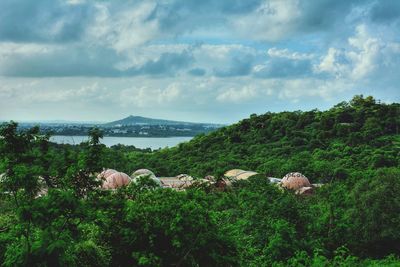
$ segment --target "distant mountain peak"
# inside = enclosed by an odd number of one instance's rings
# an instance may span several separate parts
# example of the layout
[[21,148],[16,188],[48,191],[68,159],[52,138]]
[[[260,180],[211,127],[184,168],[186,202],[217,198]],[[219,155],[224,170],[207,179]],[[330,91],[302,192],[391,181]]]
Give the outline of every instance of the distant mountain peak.
[[105,123],[104,126],[111,127],[119,125],[131,126],[134,125],[192,125],[199,124],[199,125],[210,124],[211,126],[211,123],[197,123],[189,122],[177,121],[161,119],[157,119],[144,117],[140,116],[130,115],[129,116],[120,120],[112,121],[114,122]]

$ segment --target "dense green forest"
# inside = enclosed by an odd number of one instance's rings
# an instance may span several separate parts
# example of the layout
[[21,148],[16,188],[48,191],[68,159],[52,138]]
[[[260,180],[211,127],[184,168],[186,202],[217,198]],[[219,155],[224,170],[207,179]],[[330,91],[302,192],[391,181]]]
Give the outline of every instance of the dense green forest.
[[[199,135],[191,141],[172,148],[153,151],[121,146],[107,148],[101,144],[102,133],[97,129],[90,130],[90,140],[77,146],[51,144],[48,136],[43,136],[37,127],[22,131],[12,122],[2,125],[0,132],[0,261],[3,266],[400,266],[400,104],[381,104],[371,97],[356,96],[350,101],[341,103],[326,111],[267,113],[263,115],[254,115],[234,125],[225,127],[206,135]],[[184,173],[200,178],[206,175],[213,175],[220,179],[225,171],[235,168],[257,171],[259,174],[223,190],[210,186],[198,186],[182,191],[159,188],[146,179],[115,191],[101,190],[95,175],[105,167],[129,173],[140,168],[149,168],[159,176],[171,176]],[[269,183],[267,177],[281,177],[294,170],[305,174],[311,181],[325,183],[311,196],[300,196]],[[47,194],[40,194],[44,187],[48,188]]]

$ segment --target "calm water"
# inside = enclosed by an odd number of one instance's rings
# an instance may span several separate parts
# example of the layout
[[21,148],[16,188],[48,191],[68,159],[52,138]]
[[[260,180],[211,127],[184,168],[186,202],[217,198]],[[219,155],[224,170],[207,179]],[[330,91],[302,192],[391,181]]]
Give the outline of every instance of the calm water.
[[[148,148],[155,149],[175,146],[180,143],[189,141],[193,137],[175,137],[157,138],[135,137],[105,137],[100,141],[104,144],[109,147],[116,144],[131,145],[141,149]],[[89,139],[87,136],[51,136],[50,141],[61,144],[78,144]]]

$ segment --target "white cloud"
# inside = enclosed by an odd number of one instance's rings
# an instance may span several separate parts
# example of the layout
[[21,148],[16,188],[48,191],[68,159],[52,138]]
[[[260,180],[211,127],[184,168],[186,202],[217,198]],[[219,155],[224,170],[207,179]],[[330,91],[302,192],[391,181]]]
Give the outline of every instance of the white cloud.
[[97,14],[95,18],[95,22],[88,28],[87,33],[88,35],[87,40],[95,45],[99,42],[106,46],[110,47],[118,53],[124,53],[136,48],[160,36],[160,34],[157,21],[153,20],[153,21],[147,19],[155,9],[156,5],[155,1],[147,1],[143,2],[139,2],[133,5],[129,5],[128,3],[123,4],[123,8],[119,9],[113,9],[113,6],[108,3],[96,3]]
[[55,45],[42,44],[28,43],[22,43],[4,42],[0,42],[0,58],[4,60],[6,58],[21,56],[28,55],[28,56],[34,54],[48,54],[58,49],[62,49],[59,46]]
[[321,58],[321,62],[313,67],[316,73],[328,73],[333,75],[337,78],[349,79],[355,81],[359,81],[372,76],[377,72],[381,72],[382,68],[386,66],[393,66],[393,62],[398,62],[399,49],[398,51],[399,43],[387,42],[384,41],[371,35],[366,25],[363,24],[356,27],[356,34],[348,39],[348,45],[347,49],[340,49],[333,47],[329,48],[327,54]]
[[84,0],[66,0],[66,3],[70,5],[78,5],[86,3],[86,1]]
[[120,70],[126,70],[130,68],[138,68],[144,65],[150,61],[156,61],[160,59],[163,54],[168,53],[174,53],[179,54],[191,49],[190,46],[186,44],[173,44],[169,45],[159,44],[161,45],[156,45],[138,46],[131,50],[127,50],[124,54],[120,61],[115,64],[115,67]]
[[275,47],[273,48],[268,49],[267,53],[270,57],[274,57],[283,58],[294,60],[310,60],[314,58],[314,55],[305,53],[293,52],[285,48],[286,49],[279,49]]
[[344,92],[351,89],[353,85],[346,81],[338,80],[332,80],[328,81],[321,79],[307,78],[309,79],[294,79],[283,81],[279,81],[279,85],[280,89],[277,89],[279,98],[289,100],[293,102],[303,101],[307,101],[308,97],[315,97],[320,98],[324,100],[331,100],[335,96],[340,93]]
[[319,72],[326,72],[331,74],[338,78],[342,77],[344,74],[348,74],[350,70],[350,66],[342,61],[338,59],[344,56],[344,52],[335,48],[331,47],[330,49],[329,47],[327,54],[323,57],[321,58],[321,62],[316,66],[314,66],[314,70],[318,73]]
[[218,95],[217,95],[216,99],[221,102],[237,102],[235,103],[245,102],[256,97],[257,93],[256,89],[254,87],[250,86],[242,86],[244,87],[238,89],[236,88],[230,88],[226,90],[225,90]]
[[152,108],[156,107],[167,106],[179,99],[181,92],[181,90],[178,83],[172,83],[163,88],[162,88],[162,84],[158,84],[161,88],[156,88],[147,86],[135,87],[129,88],[122,90],[119,96],[119,101],[122,106],[133,106],[141,108]]
[[372,72],[376,68],[379,63],[380,58],[380,53],[384,45],[379,39],[371,37],[367,30],[366,25],[361,25],[357,27],[355,36],[348,39],[349,44],[356,49],[347,53],[347,57],[353,62],[353,66],[352,75],[354,79],[359,79],[364,77]]
[[237,31],[243,36],[258,40],[275,41],[286,37],[295,30],[296,26],[295,22],[299,19],[302,13],[299,4],[299,0],[271,0],[269,1],[264,1],[254,12],[232,18],[232,24]]

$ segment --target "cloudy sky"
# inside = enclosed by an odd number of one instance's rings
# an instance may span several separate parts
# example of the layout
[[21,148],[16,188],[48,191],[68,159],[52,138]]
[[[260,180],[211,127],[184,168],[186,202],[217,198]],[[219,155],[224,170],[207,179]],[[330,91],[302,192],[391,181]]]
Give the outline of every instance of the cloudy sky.
[[400,95],[400,1],[396,0],[194,0],[110,0],[0,0],[0,120],[53,120],[108,121],[122,118],[130,114],[179,120],[230,123],[246,117],[253,113],[264,113],[268,111],[326,109],[357,94],[371,95],[385,102],[399,102]]

